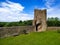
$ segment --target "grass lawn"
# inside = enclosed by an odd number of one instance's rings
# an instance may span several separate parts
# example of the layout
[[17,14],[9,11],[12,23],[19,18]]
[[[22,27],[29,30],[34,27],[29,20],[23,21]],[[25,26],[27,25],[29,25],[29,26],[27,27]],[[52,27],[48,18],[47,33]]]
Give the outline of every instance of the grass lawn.
[[0,45],[60,45],[60,33],[59,33],[55,31],[46,31],[44,32],[35,32],[28,34],[24,35],[24,34],[14,37],[11,37],[3,38],[1,39],[0,37]]

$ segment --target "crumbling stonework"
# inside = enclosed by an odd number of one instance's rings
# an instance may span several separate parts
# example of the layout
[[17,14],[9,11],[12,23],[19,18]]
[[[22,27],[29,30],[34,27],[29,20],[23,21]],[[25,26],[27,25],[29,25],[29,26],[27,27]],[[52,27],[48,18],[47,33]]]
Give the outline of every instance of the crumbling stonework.
[[[27,33],[34,32],[33,28],[35,27],[32,26],[15,26],[11,27],[0,27],[0,38],[2,38],[10,36],[16,36],[22,34],[23,34],[26,32]],[[24,31],[25,29],[25,32]]]
[[41,31],[45,31],[47,27],[46,20],[46,8],[45,10],[41,10],[35,9],[34,11],[34,15],[33,26],[35,26],[35,29],[33,30],[40,32]]

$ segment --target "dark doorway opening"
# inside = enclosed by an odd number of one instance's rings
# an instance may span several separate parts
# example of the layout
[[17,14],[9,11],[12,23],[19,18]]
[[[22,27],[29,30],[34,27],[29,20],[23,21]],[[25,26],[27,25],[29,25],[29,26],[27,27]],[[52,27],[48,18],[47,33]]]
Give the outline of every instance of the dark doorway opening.
[[42,23],[38,23],[37,25],[36,23],[36,31],[38,31],[38,26],[42,25],[40,24]]

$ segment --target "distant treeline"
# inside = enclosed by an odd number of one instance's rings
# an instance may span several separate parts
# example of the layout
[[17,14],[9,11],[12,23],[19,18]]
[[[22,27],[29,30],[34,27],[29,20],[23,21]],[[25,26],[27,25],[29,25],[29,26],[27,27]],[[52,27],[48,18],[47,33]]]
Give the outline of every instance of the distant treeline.
[[48,18],[47,21],[47,26],[60,26],[60,18],[56,17],[55,18],[51,17],[52,18]]
[[26,20],[28,21],[24,21],[14,22],[0,22],[0,27],[6,27],[17,26],[23,26],[32,25],[32,20]]
[[[18,26],[25,26],[32,25],[33,20],[28,20],[26,21],[13,22],[0,22],[0,27],[5,27]],[[51,17],[52,18],[48,18],[47,21],[47,26],[60,26],[60,19],[56,17],[55,18]]]

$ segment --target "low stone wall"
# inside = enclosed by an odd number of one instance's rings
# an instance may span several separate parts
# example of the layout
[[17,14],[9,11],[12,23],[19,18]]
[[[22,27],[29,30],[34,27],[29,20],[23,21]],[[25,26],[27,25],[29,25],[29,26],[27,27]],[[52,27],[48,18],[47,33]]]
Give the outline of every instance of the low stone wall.
[[[34,30],[34,26],[15,26],[13,27],[0,27],[0,37],[4,37],[13,36],[19,35],[23,33],[26,33],[33,32]],[[24,32],[24,31],[25,31],[26,32]]]
[[[0,27],[0,38],[11,36],[14,36],[19,35],[23,33],[28,33],[36,31],[34,30],[34,26],[15,26],[13,27]],[[47,27],[47,30],[60,30],[60,27]]]
[[47,27],[47,30],[60,30],[60,27]]

